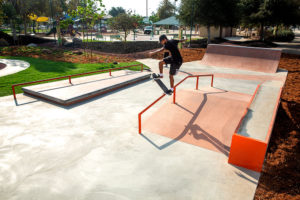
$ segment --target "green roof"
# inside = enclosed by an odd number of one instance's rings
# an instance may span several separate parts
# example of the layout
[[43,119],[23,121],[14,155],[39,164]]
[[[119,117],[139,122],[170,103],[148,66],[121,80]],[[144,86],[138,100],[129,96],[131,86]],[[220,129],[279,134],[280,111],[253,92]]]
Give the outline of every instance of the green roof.
[[180,25],[179,20],[177,20],[175,16],[171,16],[171,17],[161,20],[153,24],[158,25],[178,25],[176,26]]

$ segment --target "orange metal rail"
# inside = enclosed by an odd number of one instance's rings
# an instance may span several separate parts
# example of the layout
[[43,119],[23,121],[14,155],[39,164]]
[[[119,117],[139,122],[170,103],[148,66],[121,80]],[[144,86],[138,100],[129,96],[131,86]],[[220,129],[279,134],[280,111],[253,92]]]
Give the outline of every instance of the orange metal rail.
[[[214,75],[212,74],[208,74],[204,75],[196,75],[188,76],[186,77],[174,86],[173,101],[174,105],[175,104],[176,96],[176,90],[177,86],[178,86],[187,79],[190,78],[194,77],[197,78],[196,86],[196,90],[198,90],[199,77],[210,76],[212,77],[211,82],[211,87],[213,87],[213,85]],[[142,132],[141,118],[142,114],[155,104],[165,96],[167,94],[164,94],[162,95],[156,100],[152,103],[146,108],[138,114],[139,131],[139,134],[143,133]]]
[[127,68],[138,66],[141,66],[141,72],[143,72],[143,64],[136,64],[138,65],[133,65],[116,68],[112,68],[103,70],[101,70],[90,72],[77,74],[66,76],[54,78],[41,80],[37,81],[23,83],[17,84],[12,85],[12,88],[14,99],[17,100],[16,98],[15,87],[19,86],[32,84],[35,83],[45,82],[55,80],[65,79],[68,78],[70,84],[72,84],[71,79],[73,77],[85,75],[89,74],[93,74],[103,72],[109,72],[109,75],[112,76],[111,73],[114,70],[122,69]]
[[193,77],[197,78],[196,86],[196,90],[198,90],[199,77],[211,76],[212,77],[211,82],[211,87],[213,87],[213,85],[214,75],[212,74],[208,74],[204,75],[194,75],[188,76],[186,77],[174,86],[173,97],[173,102],[175,105],[176,101],[176,88],[183,82],[187,79],[190,78],[195,78]]

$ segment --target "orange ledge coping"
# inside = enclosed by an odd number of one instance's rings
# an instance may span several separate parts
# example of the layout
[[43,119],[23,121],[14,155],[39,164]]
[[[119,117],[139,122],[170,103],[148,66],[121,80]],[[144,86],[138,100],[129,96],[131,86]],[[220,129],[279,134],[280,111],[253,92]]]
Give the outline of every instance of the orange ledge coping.
[[[228,163],[232,164],[252,170],[259,172],[261,172],[263,165],[268,145],[271,135],[276,116],[280,100],[281,93],[283,88],[280,88],[278,96],[276,105],[274,109],[272,118],[267,135],[265,141],[262,141],[255,139],[247,137],[234,133],[232,137],[231,146],[229,154]],[[246,114],[258,90],[259,86],[258,86],[246,110]],[[236,132],[239,130],[240,123],[236,130]],[[244,119],[245,115],[241,118],[241,122]]]

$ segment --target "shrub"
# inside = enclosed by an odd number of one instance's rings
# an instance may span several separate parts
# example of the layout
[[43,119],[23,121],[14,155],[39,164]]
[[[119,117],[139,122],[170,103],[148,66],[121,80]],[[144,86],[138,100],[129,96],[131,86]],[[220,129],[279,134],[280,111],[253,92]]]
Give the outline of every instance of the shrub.
[[272,41],[286,42],[290,42],[290,41],[294,40],[295,36],[294,32],[290,29],[286,30],[278,30],[277,32],[277,36],[276,36],[273,34],[267,37],[266,39]]
[[0,41],[0,47],[7,46],[9,46],[9,44],[5,39],[1,38]]

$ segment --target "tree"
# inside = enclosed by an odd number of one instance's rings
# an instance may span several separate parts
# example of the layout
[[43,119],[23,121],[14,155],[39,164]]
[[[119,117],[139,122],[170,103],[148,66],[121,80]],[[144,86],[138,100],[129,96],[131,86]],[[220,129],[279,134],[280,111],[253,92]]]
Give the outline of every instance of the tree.
[[175,13],[176,7],[168,0],[162,0],[162,1],[159,6],[157,13],[158,16],[160,20],[170,17],[174,15],[175,15]]
[[126,13],[126,10],[124,8],[120,7],[112,7],[109,12],[109,16],[110,15],[114,17],[118,16],[119,14]]
[[136,14],[131,15],[131,13],[128,14],[134,19],[132,19],[134,24],[135,28],[142,28],[143,24],[143,19],[145,18],[140,15]]
[[208,43],[210,43],[210,26],[216,26],[214,27],[220,26],[220,36],[221,36],[223,26],[234,26],[238,24],[239,20],[239,9],[238,4],[239,0],[213,0],[215,1],[207,0],[182,0],[179,10],[180,15],[178,17],[183,24],[189,25],[193,22],[206,26],[208,34]]
[[110,25],[112,29],[119,30],[125,31],[124,32],[125,36],[124,38],[125,42],[127,41],[126,39],[130,31],[131,30],[136,28],[135,24],[139,23],[138,22],[135,17],[130,16],[129,14],[123,13],[121,14],[120,14],[116,17],[111,19],[109,22]]
[[152,12],[150,18],[149,16],[150,22],[151,20],[153,24],[154,23],[160,20],[159,19],[159,18],[157,13]]
[[299,11],[300,6],[300,2],[297,0],[241,0],[242,12],[243,13],[242,20],[243,24],[247,26],[255,26],[260,25],[260,39],[263,40],[264,38],[264,28],[266,25],[277,26],[282,24],[286,26],[299,24],[300,10]]

